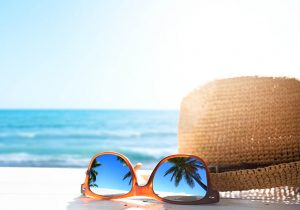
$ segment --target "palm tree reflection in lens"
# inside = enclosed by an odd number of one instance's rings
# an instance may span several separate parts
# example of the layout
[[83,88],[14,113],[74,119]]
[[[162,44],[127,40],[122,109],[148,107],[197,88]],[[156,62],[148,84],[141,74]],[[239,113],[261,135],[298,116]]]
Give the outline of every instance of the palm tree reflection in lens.
[[205,167],[202,162],[196,159],[188,157],[175,157],[177,158],[172,158],[167,161],[168,162],[172,164],[172,168],[171,166],[165,173],[164,176],[167,176],[168,174],[172,174],[170,181],[172,182],[175,177],[174,183],[177,188],[178,186],[181,181],[183,177],[188,185],[193,189],[195,185],[194,181],[196,181],[206,192],[207,190],[207,186],[200,180],[202,179],[199,173],[198,174],[198,169],[205,169]]
[[89,179],[89,183],[88,181],[90,187],[97,187],[99,186],[95,183],[97,178],[96,178],[98,174],[98,172],[94,169],[102,165],[99,161],[98,163],[96,159],[95,159],[92,164],[90,171]]
[[[128,177],[129,181],[128,185],[131,185],[132,181],[132,175],[130,169],[129,172],[124,175],[123,177],[123,181],[127,179]],[[118,156],[117,155],[117,160],[121,162],[124,167],[128,167],[128,166],[124,159]]]
[[196,201],[200,200],[204,198],[208,191],[207,183],[207,176],[206,167],[204,163],[199,159],[189,156],[178,156],[167,159],[159,165],[155,173],[153,181],[153,189],[156,195],[167,200],[174,201],[180,201],[189,202]]

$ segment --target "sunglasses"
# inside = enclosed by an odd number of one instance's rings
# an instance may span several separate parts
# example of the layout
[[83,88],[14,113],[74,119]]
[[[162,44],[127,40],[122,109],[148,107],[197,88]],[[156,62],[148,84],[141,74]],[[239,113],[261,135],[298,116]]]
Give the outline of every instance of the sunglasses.
[[98,199],[118,199],[133,196],[145,196],[153,198],[160,201],[176,204],[205,204],[219,202],[219,193],[212,189],[208,170],[206,163],[200,158],[194,155],[180,154],[168,156],[161,160],[154,169],[145,185],[138,185],[138,181],[137,171],[141,165],[137,165],[133,167],[128,158],[121,154],[114,152],[103,152],[96,155],[92,158],[87,171],[85,181],[81,186],[81,190],[82,194],[88,197]]

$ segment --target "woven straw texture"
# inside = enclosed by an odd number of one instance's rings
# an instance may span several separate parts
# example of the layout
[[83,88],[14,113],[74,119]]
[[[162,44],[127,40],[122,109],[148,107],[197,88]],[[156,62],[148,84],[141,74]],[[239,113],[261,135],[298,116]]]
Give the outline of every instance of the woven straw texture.
[[241,191],[233,191],[221,192],[220,195],[223,198],[227,198],[246,199],[257,200],[261,200],[264,202],[271,203],[275,203],[296,204],[300,204],[300,188],[298,187],[290,187],[286,186],[284,187],[280,187],[261,189],[256,189]]
[[207,84],[194,91],[184,98],[181,105],[178,136],[179,140],[179,152],[195,154],[203,158],[212,168],[212,182],[216,189],[223,191],[257,189],[281,186],[300,186],[300,83],[297,79],[261,77],[241,77],[214,81]]

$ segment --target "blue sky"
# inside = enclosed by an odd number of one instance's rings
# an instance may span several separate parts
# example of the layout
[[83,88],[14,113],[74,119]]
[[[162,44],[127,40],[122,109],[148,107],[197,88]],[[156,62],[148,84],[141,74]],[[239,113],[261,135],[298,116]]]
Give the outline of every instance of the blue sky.
[[300,2],[296,0],[238,1],[231,0],[227,1],[216,0],[208,1],[139,1],[80,1],[76,0],[62,1],[23,1],[0,1],[0,108],[71,108],[178,109],[183,96],[198,86],[213,79],[244,75],[290,76],[300,78]]

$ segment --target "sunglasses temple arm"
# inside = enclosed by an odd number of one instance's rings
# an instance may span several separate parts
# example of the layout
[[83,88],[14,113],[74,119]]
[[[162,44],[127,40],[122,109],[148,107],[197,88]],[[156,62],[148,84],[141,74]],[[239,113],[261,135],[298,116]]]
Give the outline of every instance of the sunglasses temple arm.
[[[81,194],[84,195],[85,195],[86,186],[86,182],[82,184],[81,185]],[[89,174],[89,170],[88,170],[85,172],[86,176],[90,175]]]
[[142,167],[142,163],[137,163],[134,167],[134,171],[136,172],[138,170]]
[[84,184],[81,184],[81,194],[84,195],[85,195],[85,189]]
[[219,192],[215,190],[211,190],[211,191],[208,198],[209,198],[211,203],[214,203],[219,202],[220,197]]

